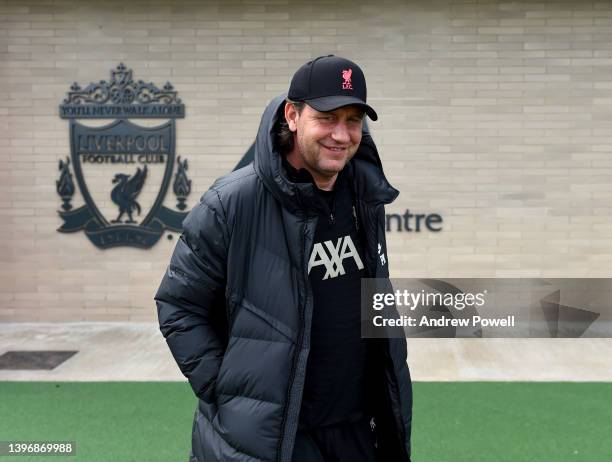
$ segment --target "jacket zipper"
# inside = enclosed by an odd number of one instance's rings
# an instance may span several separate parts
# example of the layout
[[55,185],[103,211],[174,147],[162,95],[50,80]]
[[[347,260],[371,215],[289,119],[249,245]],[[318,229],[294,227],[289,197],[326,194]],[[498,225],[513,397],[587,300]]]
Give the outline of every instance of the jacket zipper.
[[[391,367],[391,374],[394,380],[393,387],[399,403],[401,404],[398,379],[394,368],[387,340],[387,345],[385,353],[385,358],[387,363],[387,367]],[[399,413],[399,420],[395,419],[401,438],[401,445],[402,451],[409,459],[409,457],[406,447],[406,431],[402,417],[401,407]],[[360,207],[362,211],[361,215],[366,217],[371,222],[376,222],[376,231],[378,235],[378,226],[379,226],[377,218],[378,210],[378,206],[374,207],[374,211],[371,215],[375,216],[373,221],[372,218],[366,211],[367,205],[362,202]],[[376,278],[376,268],[378,264],[378,259],[376,256],[376,252],[374,252],[374,258],[366,259],[372,262],[371,266],[368,270],[369,276]],[[366,235],[366,246],[369,250],[368,253],[372,256],[372,247],[369,240]],[[355,207],[353,207],[356,222],[357,224],[357,217]],[[391,393],[388,386],[387,387],[388,392]],[[395,416],[395,411],[391,413]]]
[[[387,347],[387,362],[391,368],[391,373],[394,379],[393,385],[398,399],[398,404],[400,404],[399,415],[399,421],[395,423],[398,425],[398,429],[401,437],[401,449],[406,457],[410,458],[406,448],[406,430],[402,419],[401,404],[401,399],[400,394],[399,385],[393,364],[389,349]],[[395,414],[394,412],[391,413]]]
[[[294,384],[296,371],[304,336],[304,326],[305,310],[308,304],[310,296],[310,290],[307,272],[305,276],[302,270],[304,285],[306,289],[306,293],[303,306],[300,307],[299,311],[300,319],[298,337],[290,374],[286,397],[286,403],[280,428],[284,430],[287,422],[290,404],[290,397]],[[306,253],[306,233],[308,224],[307,213],[303,223],[301,237],[302,239],[300,264],[307,260],[303,257]],[[286,436],[283,431],[279,440],[277,455],[277,461],[282,462],[282,445],[283,441]]]

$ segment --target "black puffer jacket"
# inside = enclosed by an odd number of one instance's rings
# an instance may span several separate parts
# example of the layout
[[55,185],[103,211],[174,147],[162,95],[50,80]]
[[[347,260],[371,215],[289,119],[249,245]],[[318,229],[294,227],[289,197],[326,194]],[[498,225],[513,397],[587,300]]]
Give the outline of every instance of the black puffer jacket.
[[[290,462],[297,428],[309,348],[313,304],[307,269],[318,212],[312,208],[314,192],[312,183],[292,183],[286,178],[279,155],[272,148],[272,128],[285,103],[283,94],[271,102],[264,112],[257,137],[254,163],[217,180],[185,219],[183,232],[156,296],[160,327],[174,357],[199,399],[193,427],[191,462]],[[367,372],[374,379],[370,405],[376,426],[380,462],[409,462],[412,397],[411,384],[406,361],[406,341],[401,338],[377,341],[375,348],[379,370]],[[384,227],[384,204],[392,202],[398,194],[385,179],[376,148],[369,133],[365,132],[357,154],[347,167],[354,186],[359,219],[366,237],[365,266],[369,277],[388,278],[388,270],[379,257],[379,251],[386,254]]]

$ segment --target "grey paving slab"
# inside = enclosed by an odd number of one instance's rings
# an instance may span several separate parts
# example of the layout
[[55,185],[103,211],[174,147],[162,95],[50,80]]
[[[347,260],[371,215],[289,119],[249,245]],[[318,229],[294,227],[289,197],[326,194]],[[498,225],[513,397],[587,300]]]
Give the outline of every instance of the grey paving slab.
[[76,354],[53,370],[23,371],[0,370],[0,380],[96,381],[153,381],[184,380],[174,361],[156,324],[152,323],[69,323],[65,324],[49,323],[35,323],[19,324],[8,323],[0,325],[0,354],[10,350],[79,350]]
[[408,339],[408,360],[414,380],[423,381],[607,381],[612,381],[612,339],[604,338],[581,338],[559,339],[534,338],[530,339],[505,339],[497,338],[475,339],[428,339]]
[[[0,325],[0,355],[8,351],[49,350],[79,350],[76,354],[52,370],[0,370],[0,381],[178,381],[185,380],[178,369],[156,324],[152,323],[6,323]],[[408,339],[408,355],[412,378],[418,381],[612,381],[612,339]]]

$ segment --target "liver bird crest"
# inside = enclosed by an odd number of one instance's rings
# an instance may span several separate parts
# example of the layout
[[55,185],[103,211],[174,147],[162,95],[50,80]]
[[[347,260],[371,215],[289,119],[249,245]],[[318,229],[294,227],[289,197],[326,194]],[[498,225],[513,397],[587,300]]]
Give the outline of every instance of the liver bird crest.
[[131,176],[125,174],[117,173],[111,182],[118,183],[111,192],[111,199],[119,208],[119,216],[110,222],[115,223],[122,223],[121,218],[126,212],[128,216],[128,220],[124,223],[136,223],[132,216],[132,212],[136,210],[139,216],[141,212],[141,208],[136,199],[142,189],[147,176],[147,166],[145,165],[143,169],[138,168],[135,174]]
[[350,82],[351,80],[352,73],[352,69],[342,70],[342,75],[345,82]]
[[348,68],[350,69],[346,69],[342,70],[342,76],[344,80],[342,84],[342,88],[344,89],[348,89],[352,90],[353,89],[351,79],[352,73],[352,69]]

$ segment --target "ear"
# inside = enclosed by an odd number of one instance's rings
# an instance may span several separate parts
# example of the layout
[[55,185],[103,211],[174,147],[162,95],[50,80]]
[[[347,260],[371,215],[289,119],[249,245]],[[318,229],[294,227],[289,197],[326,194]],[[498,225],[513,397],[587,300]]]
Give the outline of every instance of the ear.
[[284,110],[285,116],[286,122],[287,120],[289,130],[293,132],[297,132],[297,119],[299,118],[299,114],[293,104],[286,102]]

